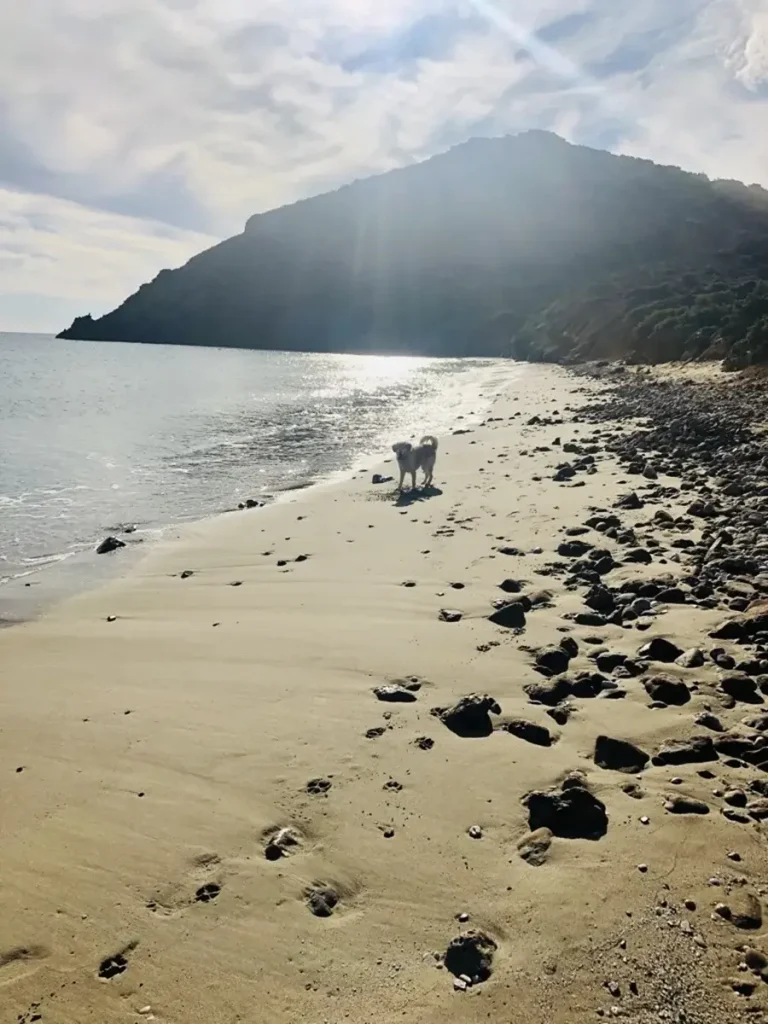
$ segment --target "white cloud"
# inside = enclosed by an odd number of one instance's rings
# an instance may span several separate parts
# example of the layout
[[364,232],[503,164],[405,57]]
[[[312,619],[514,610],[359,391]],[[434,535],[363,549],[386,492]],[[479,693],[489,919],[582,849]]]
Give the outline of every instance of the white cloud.
[[[425,157],[475,134],[498,134],[535,126],[559,130],[569,137],[719,175],[768,183],[768,19],[763,0],[651,0],[620,5],[611,0],[402,0],[143,0],[32,0],[3,6],[0,16],[0,182],[0,220],[14,219],[17,245],[29,245],[27,255],[2,249],[8,238],[0,233],[0,293],[39,290],[51,295],[83,296],[84,310],[115,302],[163,266],[177,264],[209,240],[239,231],[249,215],[351,179]],[[33,226],[40,206],[57,226],[43,233]],[[544,29],[544,45],[525,47],[526,35]],[[174,238],[158,235],[162,223],[176,226]],[[29,205],[20,209],[22,192],[30,193]]]

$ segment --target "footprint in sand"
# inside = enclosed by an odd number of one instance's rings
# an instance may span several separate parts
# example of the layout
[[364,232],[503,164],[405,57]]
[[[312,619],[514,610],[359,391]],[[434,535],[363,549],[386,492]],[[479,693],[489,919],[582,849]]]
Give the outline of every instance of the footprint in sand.
[[148,910],[162,915],[171,916],[183,912],[196,903],[207,903],[217,898],[221,892],[223,884],[219,872],[222,860],[217,853],[204,853],[192,858],[187,880],[171,885],[148,900],[146,906]]

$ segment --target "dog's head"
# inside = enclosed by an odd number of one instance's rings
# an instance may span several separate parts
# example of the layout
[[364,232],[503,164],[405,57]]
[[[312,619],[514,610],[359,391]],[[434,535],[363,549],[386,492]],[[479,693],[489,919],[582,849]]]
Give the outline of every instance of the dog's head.
[[398,459],[404,459],[412,450],[412,443],[403,441],[405,442],[396,442],[392,447],[393,452],[395,453]]

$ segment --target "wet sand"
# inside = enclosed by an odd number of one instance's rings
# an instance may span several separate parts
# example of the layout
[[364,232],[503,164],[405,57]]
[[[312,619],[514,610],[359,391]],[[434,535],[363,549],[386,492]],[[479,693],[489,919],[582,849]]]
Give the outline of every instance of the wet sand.
[[[392,462],[290,502],[204,522],[150,553],[128,577],[59,605],[43,618],[0,633],[1,827],[0,1020],[53,1024],[151,1020],[172,1024],[223,1024],[237,1021],[336,1022],[523,1020],[536,1024],[598,1020],[725,1022],[768,1019],[768,985],[761,978],[766,850],[759,784],[768,778],[759,750],[762,680],[757,668],[736,670],[737,659],[762,660],[753,635],[714,641],[707,635],[759,605],[760,587],[710,598],[694,596],[689,552],[672,544],[678,535],[709,551],[713,517],[679,525],[695,497],[665,455],[655,476],[629,471],[619,441],[634,429],[628,418],[603,428],[585,411],[613,383],[534,366],[501,389],[484,424],[440,440],[434,491],[398,501],[391,483],[371,484],[372,473],[393,474]],[[712,744],[734,731],[746,742],[717,750]],[[719,732],[694,720],[707,712],[721,719]],[[713,647],[733,657],[730,671],[713,661]],[[629,492],[639,495],[640,508],[616,507]],[[632,609],[647,584],[655,594]],[[596,429],[617,435],[592,441]]]

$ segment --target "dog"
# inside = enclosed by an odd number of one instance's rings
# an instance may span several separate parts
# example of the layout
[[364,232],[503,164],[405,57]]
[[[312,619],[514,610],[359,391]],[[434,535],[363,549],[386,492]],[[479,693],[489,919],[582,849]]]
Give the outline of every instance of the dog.
[[428,435],[422,438],[418,446],[414,447],[410,442],[398,442],[393,445],[392,449],[396,456],[400,474],[398,490],[402,492],[405,475],[410,473],[412,484],[412,489],[416,489],[416,473],[418,469],[422,469],[424,473],[423,488],[432,485],[438,442],[435,437]]

